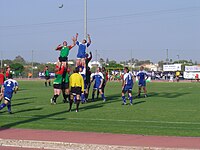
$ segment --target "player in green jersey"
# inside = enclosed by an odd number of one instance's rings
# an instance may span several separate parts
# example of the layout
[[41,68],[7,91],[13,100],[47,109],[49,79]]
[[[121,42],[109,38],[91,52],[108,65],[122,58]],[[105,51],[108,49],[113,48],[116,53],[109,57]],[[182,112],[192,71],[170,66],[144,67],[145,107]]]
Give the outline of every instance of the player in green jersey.
[[65,72],[64,72],[62,76],[63,76],[62,87],[62,89],[63,99],[64,97],[63,102],[65,103],[69,101],[70,99],[69,83],[69,73],[70,71],[68,67],[68,70]]
[[56,71],[55,76],[55,78],[53,82],[54,91],[54,95],[52,99],[51,100],[51,104],[56,104],[56,100],[60,94],[61,93],[63,78],[63,74],[65,69],[63,65],[61,65],[61,62],[57,62],[55,70]]
[[50,87],[51,85],[50,78],[50,74],[48,68],[48,66],[46,66],[44,70],[45,80],[45,85],[47,88],[47,81],[49,84]]
[[60,52],[59,60],[64,67],[67,68],[68,57],[70,49],[72,49],[76,44],[76,38],[74,37],[72,37],[73,44],[69,46],[67,46],[67,42],[65,41],[64,41],[62,46],[60,43],[60,46],[59,44],[55,50],[59,50]]

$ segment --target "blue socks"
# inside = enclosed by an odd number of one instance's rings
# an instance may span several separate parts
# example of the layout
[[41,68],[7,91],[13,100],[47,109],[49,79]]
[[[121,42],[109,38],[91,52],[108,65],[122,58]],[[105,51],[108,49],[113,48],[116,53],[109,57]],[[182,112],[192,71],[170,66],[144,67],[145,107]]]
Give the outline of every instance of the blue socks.
[[4,103],[0,105],[0,110],[4,108],[6,105],[5,103]]
[[81,95],[81,102],[84,103],[85,101],[85,94],[83,92]]
[[105,93],[101,94],[102,99],[105,100],[105,98],[104,94]]
[[126,103],[126,99],[125,96],[122,96],[123,103],[125,104]]
[[8,112],[11,112],[11,104],[9,103],[7,104]]

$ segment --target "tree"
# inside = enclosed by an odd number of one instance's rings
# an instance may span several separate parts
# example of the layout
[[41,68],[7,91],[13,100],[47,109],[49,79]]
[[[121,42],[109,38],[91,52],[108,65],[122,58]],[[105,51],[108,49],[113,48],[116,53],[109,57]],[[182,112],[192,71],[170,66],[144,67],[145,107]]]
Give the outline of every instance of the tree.
[[[9,65],[13,64],[12,60],[5,59],[7,60],[3,60],[3,64],[7,66],[8,65]],[[3,65],[3,67],[4,67],[4,66]]]
[[101,64],[104,64],[105,62],[103,58],[100,58],[99,61]]
[[17,55],[13,61],[13,63],[16,63],[25,64],[26,62],[23,57],[22,58],[19,54],[18,57]]
[[116,64],[118,63],[114,60],[110,60],[112,61],[109,61],[109,65]]
[[22,64],[18,63],[15,63],[10,65],[11,69],[14,73],[16,77],[21,76],[23,71],[24,71],[24,66]]

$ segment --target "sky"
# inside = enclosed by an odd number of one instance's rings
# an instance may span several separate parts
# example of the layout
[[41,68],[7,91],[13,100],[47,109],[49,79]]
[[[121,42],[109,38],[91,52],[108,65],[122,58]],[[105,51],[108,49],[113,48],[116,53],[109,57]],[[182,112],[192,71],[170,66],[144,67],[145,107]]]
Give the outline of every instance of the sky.
[[[174,60],[183,59],[196,61],[200,64],[200,0],[87,0],[87,30],[91,37],[92,43],[88,50],[93,53],[93,60],[101,58],[110,60],[123,61],[133,58],[141,60],[150,60],[155,63],[162,60],[166,60],[168,50],[168,58]],[[0,59],[14,59],[18,54],[28,61],[47,62],[53,62],[57,60],[59,52],[54,50],[56,46],[66,40],[70,45],[72,42],[71,38],[77,33],[79,33],[79,42],[84,38],[84,0],[0,0]],[[76,59],[78,47],[76,45],[70,52],[69,59]],[[63,4],[63,8],[58,7]]]

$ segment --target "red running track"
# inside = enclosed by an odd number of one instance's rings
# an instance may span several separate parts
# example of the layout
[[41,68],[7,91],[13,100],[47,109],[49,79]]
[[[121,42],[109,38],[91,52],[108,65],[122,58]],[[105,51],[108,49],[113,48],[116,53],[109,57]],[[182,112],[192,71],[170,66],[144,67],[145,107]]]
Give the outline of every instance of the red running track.
[[200,137],[179,137],[157,136],[146,136],[138,135],[116,134],[103,133],[83,132],[72,132],[62,131],[42,130],[20,129],[0,129],[0,139],[6,139],[27,140],[48,141],[62,142],[71,143],[94,144],[110,145],[129,146],[149,147],[168,148],[174,148],[195,149],[200,149]]

